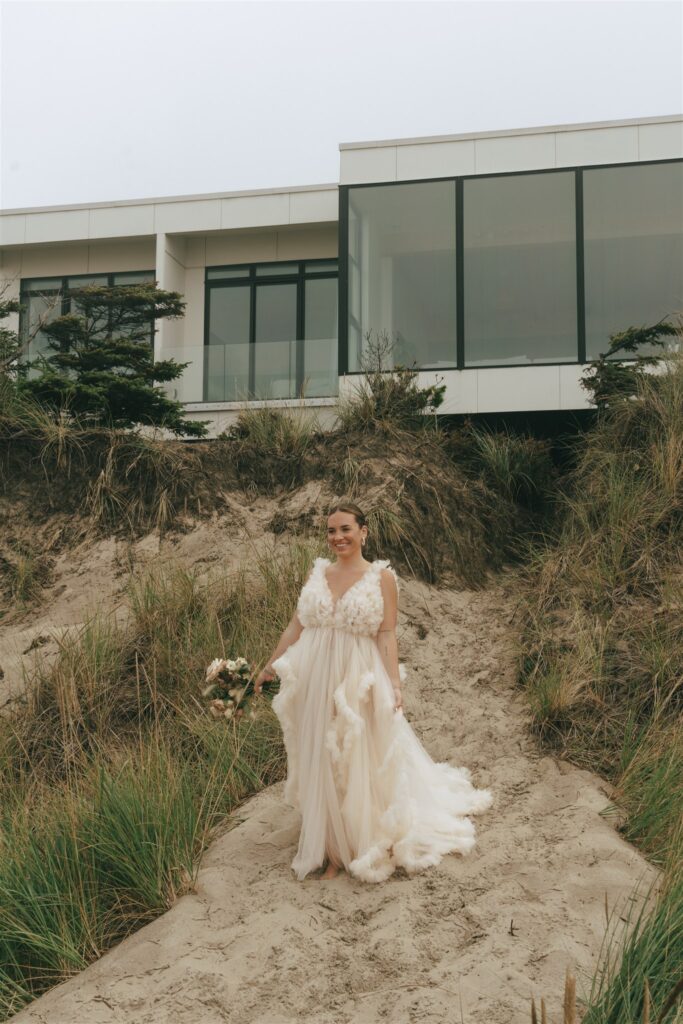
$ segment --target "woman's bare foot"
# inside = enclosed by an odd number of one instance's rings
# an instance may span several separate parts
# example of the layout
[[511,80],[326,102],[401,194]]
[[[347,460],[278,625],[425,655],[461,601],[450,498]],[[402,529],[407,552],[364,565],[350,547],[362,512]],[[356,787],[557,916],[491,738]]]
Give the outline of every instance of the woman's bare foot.
[[324,873],[320,877],[320,879],[329,879],[333,878],[338,874],[339,870],[339,866],[332,862],[328,860],[328,865]]

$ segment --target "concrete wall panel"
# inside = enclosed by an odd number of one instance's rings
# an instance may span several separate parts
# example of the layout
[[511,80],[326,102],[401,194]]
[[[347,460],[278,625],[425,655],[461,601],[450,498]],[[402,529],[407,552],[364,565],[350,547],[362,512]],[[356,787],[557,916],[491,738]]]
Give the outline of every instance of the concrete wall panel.
[[645,124],[638,127],[639,160],[648,160],[679,159],[683,158],[683,121],[657,124]]
[[392,181],[396,180],[397,153],[397,146],[385,146],[373,148],[341,150],[340,184],[351,184],[369,182]]
[[330,189],[306,192],[290,192],[289,215],[290,224],[331,221],[336,223],[338,219],[339,200],[337,187]]
[[235,229],[286,224],[290,222],[289,203],[289,193],[280,193],[279,194],[246,196],[221,200],[221,219],[220,228],[225,229]]
[[232,232],[221,235],[207,236],[205,241],[206,259],[206,266],[217,266],[265,260],[273,260],[277,258],[277,232],[273,230],[264,230],[256,232]]
[[638,126],[627,126],[556,133],[557,167],[565,166],[584,165],[638,161]]
[[90,209],[88,237],[93,238],[104,238],[121,236],[154,235],[154,209],[153,205],[127,206],[97,207]]
[[475,141],[454,142],[397,146],[396,175],[397,180],[458,176],[475,173]]
[[476,174],[486,174],[555,167],[555,143],[553,134],[532,134],[506,137],[497,139],[493,138],[477,139],[475,147]]
[[79,209],[68,211],[58,211],[43,213],[32,213],[26,215],[26,226],[25,239],[26,243],[44,243],[89,238],[89,209]]
[[478,393],[477,412],[551,410],[560,408],[560,378],[558,366],[489,368],[478,370]]

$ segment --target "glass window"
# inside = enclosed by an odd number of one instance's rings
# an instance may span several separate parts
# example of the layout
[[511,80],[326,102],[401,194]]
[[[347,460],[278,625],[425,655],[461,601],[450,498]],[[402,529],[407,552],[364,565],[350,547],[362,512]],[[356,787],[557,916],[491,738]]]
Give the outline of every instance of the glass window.
[[255,341],[254,357],[255,363],[255,380],[254,390],[256,399],[287,398],[295,397],[297,338],[297,283],[260,285],[256,288]]
[[[584,254],[586,309],[586,353],[589,360],[608,349],[610,336],[631,326],[653,325],[664,318],[676,323],[676,313],[683,311],[683,162],[678,162],[586,169],[583,173],[584,215]],[[643,354],[662,351],[660,347],[652,345],[640,350]]]
[[69,277],[67,280],[69,288],[80,288],[92,285],[100,285],[107,286],[108,282],[108,275],[104,274],[99,274],[95,275],[82,275]]
[[456,365],[455,182],[436,182],[354,188],[349,189],[349,335],[348,368],[351,372],[360,370],[362,355],[366,347],[365,333],[371,331],[374,339],[385,330],[394,344],[393,361],[411,365],[414,361],[421,367],[452,367]]
[[[249,280],[220,282],[213,279],[214,268],[207,268],[208,319],[205,362],[205,401],[259,400],[330,396],[338,393],[337,349],[338,319],[338,299],[337,260],[320,261],[256,264],[239,270]],[[307,269],[313,267],[334,277],[308,276]],[[270,279],[276,274],[288,275],[292,280],[276,282]]]
[[153,282],[155,278],[154,274],[149,272],[125,272],[113,275],[113,284],[118,285],[131,285],[144,282]]
[[[62,297],[60,292],[56,291],[50,293],[46,291],[23,294],[20,301],[26,308],[21,314],[20,337],[25,338],[34,331],[40,322],[47,324],[62,315]],[[49,355],[52,351],[49,347],[49,340],[47,336],[42,330],[38,330],[34,335],[23,358],[33,360],[42,354]],[[37,371],[30,371],[34,376]]]
[[256,275],[260,277],[281,275],[298,274],[298,264],[294,263],[287,263],[273,262],[275,263],[261,265],[256,267]]
[[312,397],[335,395],[338,391],[338,350],[337,341],[338,319],[338,287],[336,278],[324,278],[305,282],[305,327],[304,366],[303,370],[305,396]]
[[241,268],[215,268],[207,269],[206,274],[207,280],[222,279],[227,279],[239,277],[245,277],[249,275],[249,267],[243,267]]
[[205,348],[204,397],[206,401],[232,401],[243,400],[248,397],[249,378],[250,298],[251,291],[249,285],[235,287],[211,288],[208,330],[208,343]]
[[323,260],[318,262],[305,264],[305,274],[312,274],[336,272],[338,268],[338,260]]
[[575,362],[578,357],[574,172],[554,172],[464,180],[463,206],[464,266],[464,337],[466,366],[513,365],[547,362]]
[[63,278],[59,277],[51,278],[30,279],[22,281],[22,289],[29,291],[36,292],[48,290],[61,290],[63,283]]
[[[27,331],[31,331],[38,321],[38,315],[51,306],[49,322],[68,312],[76,312],[79,307],[76,298],[69,295],[70,290],[94,284],[110,286],[141,281],[155,281],[154,271],[129,272],[76,275],[65,277],[24,279],[21,283],[21,302],[27,307],[20,315],[20,335],[25,338]],[[49,353],[47,338],[41,330],[35,337],[30,346],[25,358],[33,359],[40,353]],[[150,324],[149,344],[153,346],[155,330],[153,318]],[[105,328],[109,317],[101,319],[99,328]],[[55,304],[55,296],[59,296]]]

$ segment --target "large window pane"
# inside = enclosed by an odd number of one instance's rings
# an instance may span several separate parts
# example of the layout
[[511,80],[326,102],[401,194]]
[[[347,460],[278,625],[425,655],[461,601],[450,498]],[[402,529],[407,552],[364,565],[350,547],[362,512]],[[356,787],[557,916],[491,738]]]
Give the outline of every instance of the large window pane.
[[[313,397],[335,395],[338,390],[337,352],[338,282],[336,277],[327,279],[308,277],[311,270],[335,272],[338,261],[331,259],[319,262],[272,262],[236,268],[207,268],[207,280],[234,272],[245,276],[244,282],[223,288],[217,285],[209,286],[209,335],[206,347],[218,350],[205,358],[211,361],[212,386],[206,392],[216,399],[286,399],[298,397],[301,393]],[[242,389],[239,395],[232,393],[230,382],[224,384],[224,363],[237,365],[232,352],[224,352],[226,331],[242,342]],[[228,291],[233,297],[239,293],[244,297],[237,306],[225,298]],[[299,335],[299,316],[301,310],[305,323],[304,336]],[[277,282],[272,279],[277,274],[291,279]]]
[[[608,349],[610,335],[632,326],[653,325],[665,317],[676,323],[676,313],[683,311],[683,162],[588,169],[584,171],[584,201],[586,336],[587,358],[592,359]],[[662,351],[656,345],[640,351]]]
[[207,269],[206,274],[207,280],[222,279],[226,279],[238,277],[249,277],[249,267],[241,267],[239,268],[215,268]]
[[153,272],[122,272],[113,276],[113,285],[132,285],[145,282],[152,282],[156,279]]
[[294,263],[290,263],[274,262],[275,263],[261,265],[256,267],[256,275],[259,277],[267,276],[290,275],[298,274],[298,264]]
[[59,277],[52,278],[36,278],[26,279],[22,281],[22,289],[28,291],[33,291],[60,290],[62,287],[63,278]]
[[212,287],[210,297],[208,342],[205,353],[205,401],[226,401],[241,400],[248,397],[249,369],[250,287]]
[[306,274],[312,274],[336,272],[338,268],[338,261],[336,260],[325,260],[308,263],[305,264],[305,270]]
[[504,176],[463,181],[465,366],[532,364],[540,362],[572,362],[578,359],[576,286],[575,207],[574,172]]
[[[20,302],[26,307],[21,316],[20,336],[25,340],[33,332],[40,322],[48,324],[62,315],[62,292],[46,292],[36,294],[22,294]],[[36,359],[40,354],[49,356],[53,352],[49,347],[49,338],[42,330],[38,330],[33,337],[24,357],[30,360]],[[37,376],[37,371],[30,371],[30,376]]]
[[296,386],[297,310],[297,283],[259,285],[256,290],[255,339],[255,397],[261,399],[295,397]]
[[338,351],[337,340],[338,308],[338,289],[336,277],[317,280],[308,280],[305,285],[305,328],[304,369],[305,397],[331,396],[338,392]]
[[366,331],[372,331],[374,338],[385,330],[395,344],[393,361],[427,367],[456,366],[455,189],[455,182],[439,182],[353,188],[349,190],[349,371],[360,371]]

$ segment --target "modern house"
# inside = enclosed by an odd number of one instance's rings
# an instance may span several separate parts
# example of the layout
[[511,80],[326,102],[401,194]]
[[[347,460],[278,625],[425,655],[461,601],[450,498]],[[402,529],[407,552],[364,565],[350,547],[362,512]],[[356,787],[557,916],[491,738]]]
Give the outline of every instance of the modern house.
[[[91,281],[123,283],[147,278],[182,294],[187,304],[183,319],[162,321],[151,337],[156,356],[190,363],[181,378],[167,387],[192,416],[211,421],[213,434],[225,428],[245,401],[316,407],[322,423],[331,422],[339,393],[361,375],[367,339],[387,331],[395,361],[419,366],[421,383],[446,384],[442,414],[580,410],[589,406],[579,382],[586,362],[607,348],[610,335],[631,325],[653,324],[664,318],[683,325],[683,115],[340,144],[340,183],[0,211],[0,278],[12,282],[4,297],[18,297],[26,306],[19,329],[25,330],[56,293],[65,312],[69,307],[69,289]],[[32,344],[34,352],[45,344],[39,333]]]

